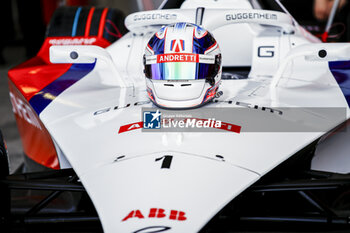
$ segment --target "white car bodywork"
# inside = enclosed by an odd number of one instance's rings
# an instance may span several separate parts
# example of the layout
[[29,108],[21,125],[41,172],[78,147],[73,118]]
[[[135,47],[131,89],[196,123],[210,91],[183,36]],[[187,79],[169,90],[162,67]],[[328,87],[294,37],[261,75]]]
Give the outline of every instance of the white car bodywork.
[[[147,40],[163,25],[178,22],[198,23],[198,7],[206,7],[200,24],[212,32],[221,47],[224,66],[252,66],[248,79],[234,80],[222,80],[220,89],[223,93],[217,101],[202,108],[246,108],[250,106],[269,107],[335,107],[346,108],[346,119],[350,118],[348,104],[342,91],[328,67],[328,61],[350,60],[349,44],[323,44],[299,26],[288,14],[254,9],[250,1],[185,1],[180,9],[133,13],[124,20],[130,32],[106,49],[93,46],[52,46],[50,50],[51,63],[96,63],[94,69],[82,79],[59,95],[40,113],[40,118],[50,133],[58,150],[61,168],[73,167],[94,203],[105,232],[150,232],[164,228],[169,232],[197,232],[223,207],[261,177],[300,150],[322,136],[326,132],[256,132],[226,133],[145,133],[138,129],[122,133],[117,133],[121,126],[141,128],[137,123],[142,121],[142,107],[153,107],[146,94],[142,59]],[[160,169],[161,162],[155,160],[166,155],[174,156],[170,169]],[[291,119],[287,114],[280,117],[294,124],[303,124],[302,119]],[[233,121],[243,129],[249,124],[249,120],[236,122],[233,115]],[[334,128],[343,122],[325,118]],[[310,117],[323,118],[310,112],[299,112]],[[72,59],[69,55],[73,50],[79,54],[78,59]],[[320,50],[327,50],[327,56],[322,58],[318,55]],[[342,172],[350,172],[350,166],[343,165]],[[326,169],[323,163],[312,165]],[[249,103],[245,106],[233,104],[238,102]]]

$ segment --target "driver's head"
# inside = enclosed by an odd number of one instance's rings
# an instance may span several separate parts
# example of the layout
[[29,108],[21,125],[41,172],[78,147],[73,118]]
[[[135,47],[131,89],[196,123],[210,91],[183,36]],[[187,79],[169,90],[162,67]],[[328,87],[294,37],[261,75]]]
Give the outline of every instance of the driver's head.
[[162,28],[151,37],[146,47],[144,58],[144,70],[146,78],[147,91],[150,98],[156,105],[167,108],[187,108],[196,107],[208,102],[214,97],[220,84],[222,67],[221,64],[221,53],[218,44],[211,34],[206,30],[196,25],[188,23],[177,23]]

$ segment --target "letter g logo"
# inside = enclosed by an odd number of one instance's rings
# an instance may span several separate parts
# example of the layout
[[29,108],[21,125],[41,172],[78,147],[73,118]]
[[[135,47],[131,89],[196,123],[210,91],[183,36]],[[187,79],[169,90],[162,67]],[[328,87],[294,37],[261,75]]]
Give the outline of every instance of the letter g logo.
[[274,57],[274,52],[275,54],[274,48],[276,47],[272,46],[259,46],[258,49],[258,57],[266,57],[270,58]]

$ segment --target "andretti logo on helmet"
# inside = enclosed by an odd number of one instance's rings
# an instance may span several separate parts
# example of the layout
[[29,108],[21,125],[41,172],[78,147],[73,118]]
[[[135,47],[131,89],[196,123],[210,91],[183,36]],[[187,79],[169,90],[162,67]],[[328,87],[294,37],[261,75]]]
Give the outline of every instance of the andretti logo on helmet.
[[183,52],[185,49],[185,45],[184,40],[180,39],[176,39],[171,41],[170,50],[173,52]]

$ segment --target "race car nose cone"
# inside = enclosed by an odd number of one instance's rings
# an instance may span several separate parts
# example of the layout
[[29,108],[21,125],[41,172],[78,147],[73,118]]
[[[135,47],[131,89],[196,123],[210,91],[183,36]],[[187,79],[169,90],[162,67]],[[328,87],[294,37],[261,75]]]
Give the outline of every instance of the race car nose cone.
[[143,232],[142,229],[155,230],[151,227],[161,226],[165,229],[171,229],[171,232],[197,232],[222,208],[244,189],[260,177],[257,174],[234,165],[214,156],[210,158],[177,152],[169,151],[130,158],[126,157],[113,163],[95,169],[83,175],[82,180],[98,212],[105,232]]

